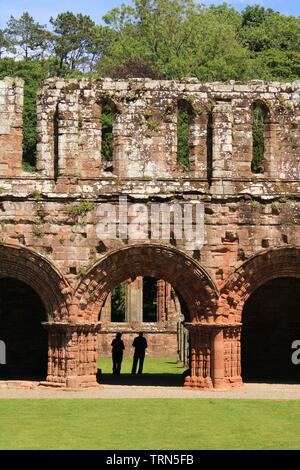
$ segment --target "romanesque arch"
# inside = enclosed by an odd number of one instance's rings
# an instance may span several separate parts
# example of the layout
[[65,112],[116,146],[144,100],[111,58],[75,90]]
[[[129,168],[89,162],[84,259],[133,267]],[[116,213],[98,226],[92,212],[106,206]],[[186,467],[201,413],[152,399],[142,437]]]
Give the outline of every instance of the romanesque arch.
[[66,320],[68,317],[68,305],[71,300],[71,289],[67,282],[59,271],[43,256],[30,249],[20,246],[5,244],[0,244],[0,278],[12,278],[23,282],[33,288],[40,297],[44,304],[47,315],[48,321]]
[[99,311],[107,296],[113,287],[128,278],[133,278],[137,276],[148,276],[163,279],[171,284],[179,293],[185,303],[185,321],[190,334],[190,374],[185,380],[185,386],[195,388],[207,388],[217,384],[218,378],[215,374],[215,364],[219,363],[220,356],[219,352],[213,357],[212,351],[216,343],[215,317],[218,298],[218,292],[212,280],[203,268],[198,263],[185,253],[173,247],[164,246],[153,243],[131,245],[106,255],[92,267],[77,287],[75,296],[78,303],[79,321],[93,323],[97,322]]
[[[250,258],[234,272],[221,291],[220,307],[230,321],[240,325],[238,334],[235,340],[235,346],[238,351],[237,359],[243,380],[294,380],[299,372],[291,364],[291,345],[293,341],[299,334],[299,295],[300,263],[300,248],[288,246],[263,251]],[[231,360],[227,360],[225,353],[225,366],[231,367]]]
[[49,373],[58,343],[53,340],[54,335],[50,327],[58,322],[67,321],[70,301],[70,287],[56,268],[45,258],[32,250],[19,246],[4,244],[0,246],[0,323],[1,337],[5,342],[7,349],[7,363],[1,370],[1,378],[45,378]]
[[213,281],[202,267],[188,255],[175,248],[152,244],[137,244],[120,249],[106,255],[92,267],[76,288],[76,296],[79,306],[80,316],[88,321],[97,321],[100,308],[113,287],[128,278],[133,278],[137,276],[149,276],[166,280],[177,290],[184,300],[188,311],[187,322],[195,323],[213,321],[217,303],[218,293]]
[[223,311],[227,313],[228,317],[232,321],[240,322],[244,305],[247,300],[254,291],[267,282],[273,279],[281,277],[300,277],[300,248],[288,246],[286,247],[274,248],[260,252],[252,257],[240,266],[231,276],[226,282],[221,291],[221,297],[220,304]]

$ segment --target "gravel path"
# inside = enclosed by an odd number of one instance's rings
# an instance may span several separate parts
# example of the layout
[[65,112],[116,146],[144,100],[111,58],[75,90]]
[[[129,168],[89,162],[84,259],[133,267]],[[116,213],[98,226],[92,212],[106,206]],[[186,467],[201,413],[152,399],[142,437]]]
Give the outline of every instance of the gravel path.
[[41,387],[29,388],[31,383],[23,383],[22,387],[11,384],[0,384],[0,399],[87,399],[117,399],[164,398],[197,399],[205,398],[214,399],[251,399],[300,400],[300,384],[295,385],[285,384],[247,384],[242,388],[229,391],[208,391],[188,390],[181,387],[144,386],[108,385],[102,385],[97,388],[75,391],[60,389],[56,389],[49,387]]

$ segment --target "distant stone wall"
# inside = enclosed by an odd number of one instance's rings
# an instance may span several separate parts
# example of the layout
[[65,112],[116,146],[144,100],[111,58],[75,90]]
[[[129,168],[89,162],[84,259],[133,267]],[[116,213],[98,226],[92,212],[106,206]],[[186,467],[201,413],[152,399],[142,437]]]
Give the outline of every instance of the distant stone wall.
[[[152,358],[152,357],[163,358],[172,358],[176,361],[178,359],[177,331],[170,331],[153,329],[153,331],[145,331],[144,334],[148,344],[147,353],[147,357]],[[106,331],[100,333],[98,336],[98,350],[99,358],[104,357],[111,357],[111,343],[115,336],[115,333]],[[124,356],[127,357],[133,357],[134,351],[132,344],[134,339],[138,334],[139,331],[132,332],[127,330],[123,331],[122,328],[115,330],[123,332],[122,341],[123,339],[125,347]],[[141,325],[141,329],[144,330],[144,325]]]

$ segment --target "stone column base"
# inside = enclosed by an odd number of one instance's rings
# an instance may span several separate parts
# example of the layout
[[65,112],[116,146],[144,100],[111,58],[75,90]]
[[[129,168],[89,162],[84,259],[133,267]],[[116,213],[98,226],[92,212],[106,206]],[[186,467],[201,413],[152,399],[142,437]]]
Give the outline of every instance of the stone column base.
[[227,378],[225,384],[228,389],[239,388],[243,388],[244,386],[244,384],[242,379],[239,375],[239,377],[233,377]]
[[211,378],[209,377],[206,378],[194,376],[187,376],[185,379],[184,384],[184,388],[191,389],[195,389],[208,390],[213,388],[213,386]]

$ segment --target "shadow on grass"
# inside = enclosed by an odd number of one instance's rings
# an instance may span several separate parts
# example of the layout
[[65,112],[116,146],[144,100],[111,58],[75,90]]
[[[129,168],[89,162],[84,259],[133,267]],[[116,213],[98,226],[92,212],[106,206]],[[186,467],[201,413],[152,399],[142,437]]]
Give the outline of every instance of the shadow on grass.
[[111,385],[136,386],[151,386],[180,387],[183,385],[185,376],[187,374],[156,374],[146,373],[141,375],[123,374],[119,376],[114,376],[111,374],[97,374],[97,381],[102,384]]

